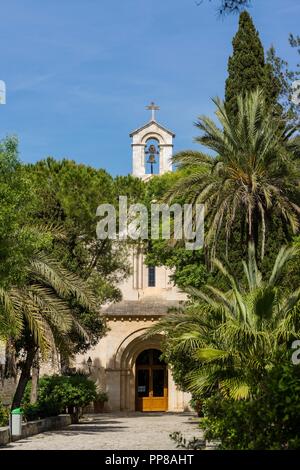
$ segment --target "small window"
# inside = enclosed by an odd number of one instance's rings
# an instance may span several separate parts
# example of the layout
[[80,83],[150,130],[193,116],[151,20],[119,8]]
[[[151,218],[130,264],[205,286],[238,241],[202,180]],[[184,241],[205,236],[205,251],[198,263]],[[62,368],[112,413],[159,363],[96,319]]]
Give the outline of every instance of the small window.
[[155,281],[156,283],[155,276],[155,266],[149,266],[148,269],[148,286],[151,287],[155,287]]

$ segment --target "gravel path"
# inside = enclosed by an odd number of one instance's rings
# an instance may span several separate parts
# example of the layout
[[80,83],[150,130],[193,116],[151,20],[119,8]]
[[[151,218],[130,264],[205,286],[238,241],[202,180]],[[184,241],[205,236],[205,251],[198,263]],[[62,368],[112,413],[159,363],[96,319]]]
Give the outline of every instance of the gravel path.
[[181,431],[186,438],[190,439],[194,436],[200,437],[198,426],[199,420],[191,413],[137,413],[108,413],[97,415],[89,415],[83,418],[81,423],[77,425],[72,425],[63,430],[42,433],[10,444],[5,447],[6,450],[89,450],[95,449],[118,450],[136,450],[140,449],[149,450],[171,450],[176,448],[173,441],[169,438],[169,434],[175,431]]

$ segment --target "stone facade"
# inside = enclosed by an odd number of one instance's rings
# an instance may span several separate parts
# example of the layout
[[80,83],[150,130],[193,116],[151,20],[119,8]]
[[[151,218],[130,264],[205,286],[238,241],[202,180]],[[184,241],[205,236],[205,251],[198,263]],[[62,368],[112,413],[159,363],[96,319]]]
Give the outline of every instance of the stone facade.
[[[100,389],[105,390],[110,398],[105,408],[110,411],[136,411],[137,382],[136,361],[139,354],[144,351],[153,349],[160,350],[162,337],[158,336],[145,338],[146,331],[173,307],[178,307],[185,299],[185,295],[179,292],[174,286],[170,278],[171,272],[168,268],[160,267],[155,267],[155,279],[149,284],[149,269],[145,264],[143,251],[133,249],[130,254],[132,273],[120,286],[122,292],[123,300],[117,304],[113,304],[103,309],[103,313],[106,318],[109,331],[96,347],[92,349],[84,356],[77,356],[75,367],[88,370]],[[159,146],[159,175],[172,170],[171,162],[174,134],[170,131],[153,120],[131,133],[132,147],[133,175],[146,181],[152,175],[146,174],[145,157],[145,151],[147,143],[150,139],[155,139]],[[167,370],[167,411],[180,411],[189,410],[190,396],[177,388],[174,382],[171,371]]]
[[[147,331],[162,315],[166,313],[168,308],[176,306],[175,302],[159,302],[158,298],[149,296],[147,300],[120,302],[115,312],[112,305],[105,314],[109,331],[105,337],[99,342],[97,346],[90,350],[86,356],[80,356],[76,358],[76,368],[90,371],[91,376],[96,382],[99,388],[106,391],[109,397],[109,401],[106,405],[106,411],[136,411],[136,370],[135,365],[138,355],[143,351],[149,349],[160,349],[161,339],[159,335],[148,338],[144,336]],[[168,411],[184,411],[189,409],[190,396],[177,389],[170,370],[168,370]],[[88,356],[92,361],[92,366],[87,365]],[[127,313],[130,306],[132,302],[132,313]],[[157,310],[165,312],[158,315]],[[124,306],[123,314],[121,311]]]

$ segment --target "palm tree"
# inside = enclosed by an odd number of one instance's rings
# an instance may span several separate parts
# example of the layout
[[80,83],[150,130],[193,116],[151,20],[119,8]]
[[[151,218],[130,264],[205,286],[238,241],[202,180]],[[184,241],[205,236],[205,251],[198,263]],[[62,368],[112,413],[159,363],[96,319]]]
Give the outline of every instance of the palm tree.
[[2,329],[9,337],[10,343],[12,337],[20,341],[25,354],[25,358],[13,401],[12,407],[20,406],[26,385],[30,377],[31,368],[38,350],[45,359],[52,352],[56,350],[62,351],[67,355],[70,351],[71,342],[68,334],[75,328],[81,335],[88,336],[70,306],[70,301],[75,299],[77,304],[88,310],[94,310],[96,306],[95,298],[85,282],[76,275],[66,270],[60,263],[41,252],[33,254],[27,266],[27,281],[22,287],[13,287],[6,291],[2,289],[0,293],[0,298]]
[[299,161],[300,149],[299,140],[290,138],[296,129],[286,128],[281,121],[277,120],[265,104],[263,93],[259,90],[238,98],[238,115],[233,118],[227,113],[224,103],[218,99],[213,100],[217,108],[216,115],[221,126],[217,126],[213,120],[202,115],[195,125],[203,134],[195,139],[200,144],[216,154],[215,157],[202,152],[187,151],[179,153],[173,157],[173,163],[188,170],[188,175],[181,178],[166,195],[165,200],[169,201],[176,197],[184,197],[185,202],[206,204],[206,220],[208,228],[205,243],[211,246],[211,256],[215,256],[217,242],[221,229],[225,230],[227,244],[234,224],[238,220],[242,221],[247,233],[246,243],[252,241],[256,249],[260,239],[262,259],[264,256],[267,220],[272,212],[282,218],[288,223],[294,233],[298,232],[300,209],[295,200],[294,194],[299,188]]
[[300,297],[300,287],[291,294],[284,294],[279,283],[286,263],[298,253],[296,247],[283,247],[278,254],[270,277],[264,281],[257,267],[253,244],[249,248],[249,260],[242,263],[247,282],[244,288],[227,266],[215,259],[214,264],[225,277],[230,287],[226,293],[211,285],[207,285],[203,292],[191,287],[188,291],[193,297],[193,304],[181,313],[171,313],[150,329],[150,334],[165,333],[167,347],[178,355],[183,354],[194,358],[197,364],[196,368],[186,376],[187,388],[196,395],[210,393],[217,388],[226,396],[237,399],[250,397],[252,389],[276,361],[281,353],[285,353],[291,340],[299,335],[299,311],[295,307]]

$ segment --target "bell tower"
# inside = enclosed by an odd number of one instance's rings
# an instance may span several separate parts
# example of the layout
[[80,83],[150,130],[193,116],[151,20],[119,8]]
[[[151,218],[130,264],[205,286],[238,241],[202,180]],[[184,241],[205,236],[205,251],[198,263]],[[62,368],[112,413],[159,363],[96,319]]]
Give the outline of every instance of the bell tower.
[[152,175],[156,174],[160,175],[173,170],[171,161],[173,146],[173,140],[175,134],[157,122],[156,119],[155,112],[159,110],[159,107],[152,102],[145,108],[151,111],[151,116],[149,122],[134,131],[130,134],[132,141],[132,175],[145,180],[150,179]]

